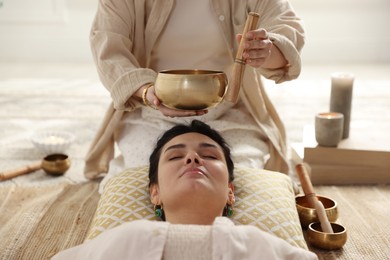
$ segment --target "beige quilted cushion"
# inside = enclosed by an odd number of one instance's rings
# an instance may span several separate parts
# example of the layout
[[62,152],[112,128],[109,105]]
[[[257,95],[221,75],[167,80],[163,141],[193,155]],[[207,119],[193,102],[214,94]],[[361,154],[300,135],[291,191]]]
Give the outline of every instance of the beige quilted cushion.
[[[293,245],[307,249],[303,236],[295,205],[295,201],[293,189],[289,177],[283,174],[264,170],[244,168],[235,169],[235,178],[234,182],[235,188],[236,202],[234,206],[234,212],[231,218],[234,223],[239,224],[248,224],[257,226],[263,230],[276,235]],[[98,205],[96,213],[87,237],[87,240],[95,237],[105,230],[112,228],[126,222],[138,219],[143,219],[158,220],[154,215],[153,208],[149,198],[148,188],[148,167],[142,167],[140,168],[130,169],[110,179],[106,186]]]

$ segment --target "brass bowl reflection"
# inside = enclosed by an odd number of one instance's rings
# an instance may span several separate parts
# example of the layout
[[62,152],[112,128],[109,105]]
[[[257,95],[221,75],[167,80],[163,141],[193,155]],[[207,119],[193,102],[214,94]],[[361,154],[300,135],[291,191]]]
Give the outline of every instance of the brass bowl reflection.
[[156,95],[162,102],[166,106],[170,108],[182,110],[198,110],[207,109],[215,106],[222,101],[227,89],[228,82],[226,74],[221,71],[197,70],[169,70],[159,72],[155,84],[155,89]]
[[[306,229],[309,225],[311,223],[315,222],[319,222],[319,219],[318,219],[316,210],[314,208],[310,208],[308,200],[306,196],[298,196],[295,198],[296,202],[296,206],[300,221],[302,228]],[[329,222],[334,222],[337,220],[338,216],[337,202],[329,198],[322,196],[317,195],[318,200],[324,205],[325,211],[327,216],[329,220]]]
[[65,173],[70,167],[71,163],[70,160],[67,155],[63,154],[53,154],[46,156],[42,161],[42,168],[47,174],[56,175],[61,175]]
[[344,227],[340,225],[335,223],[331,223],[332,228],[334,233],[324,233],[321,228],[321,224],[318,222],[314,223],[311,223],[308,228],[307,235],[308,242],[312,245],[319,248],[329,250],[334,250],[339,249],[344,246],[347,240],[347,232]]

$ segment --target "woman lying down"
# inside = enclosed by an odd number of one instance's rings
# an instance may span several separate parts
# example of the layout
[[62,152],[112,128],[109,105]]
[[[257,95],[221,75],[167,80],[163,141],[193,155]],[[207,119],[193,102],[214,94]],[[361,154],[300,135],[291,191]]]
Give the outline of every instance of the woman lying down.
[[318,259],[314,253],[291,245],[287,242],[256,227],[247,225],[236,226],[227,217],[231,215],[234,202],[233,170],[234,166],[228,145],[219,133],[200,121],[194,120],[190,125],[177,125],[169,130],[159,139],[155,148],[150,157],[149,186],[151,201],[155,206],[156,215],[160,216],[163,221],[155,221],[141,220],[130,222],[104,232],[96,238],[76,247],[68,249],[56,255],[53,259],[95,259],[223,259]]

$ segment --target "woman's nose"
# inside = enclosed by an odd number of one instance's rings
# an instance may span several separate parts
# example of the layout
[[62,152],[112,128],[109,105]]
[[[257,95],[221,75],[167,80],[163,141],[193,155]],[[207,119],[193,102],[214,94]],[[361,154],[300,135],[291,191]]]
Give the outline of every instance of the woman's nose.
[[187,164],[195,163],[196,164],[200,164],[201,161],[200,158],[197,153],[193,152],[189,153],[188,153],[186,157],[185,162]]

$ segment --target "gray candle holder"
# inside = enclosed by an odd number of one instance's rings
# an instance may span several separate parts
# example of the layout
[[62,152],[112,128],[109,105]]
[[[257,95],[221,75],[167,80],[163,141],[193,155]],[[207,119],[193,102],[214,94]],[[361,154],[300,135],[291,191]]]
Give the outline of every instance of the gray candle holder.
[[338,145],[342,138],[343,134],[344,117],[343,114],[334,112],[327,112],[325,113],[320,113],[316,115],[315,120],[315,137],[317,142],[320,146],[324,146],[333,147]]

